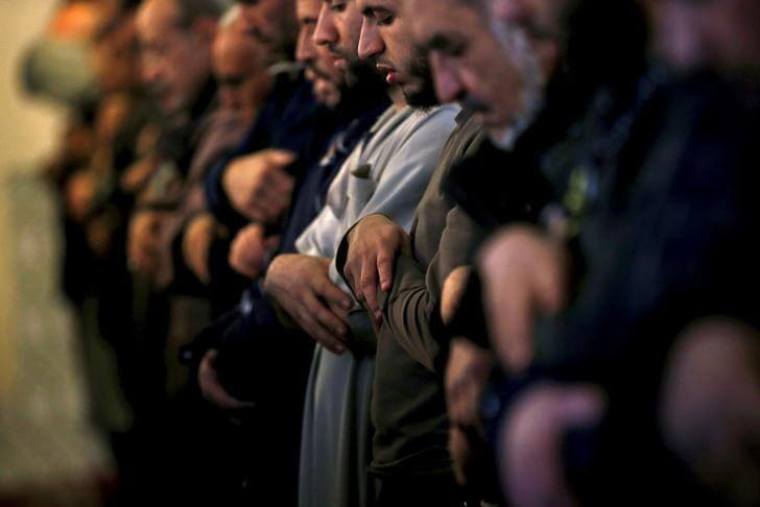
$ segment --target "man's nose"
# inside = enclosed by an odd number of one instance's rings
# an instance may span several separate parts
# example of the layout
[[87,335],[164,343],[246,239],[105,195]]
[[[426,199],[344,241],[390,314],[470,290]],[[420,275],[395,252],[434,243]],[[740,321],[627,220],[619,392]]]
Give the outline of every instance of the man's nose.
[[360,59],[366,59],[381,54],[384,50],[383,42],[379,35],[378,28],[374,23],[368,22],[366,18],[364,18],[361,29],[358,48],[358,54]]
[[456,101],[464,94],[464,88],[455,68],[446,56],[442,55],[438,52],[432,51],[430,55],[431,68],[435,84],[436,95],[441,103],[447,103]]
[[338,42],[338,37],[333,22],[332,15],[328,2],[323,2],[313,36],[313,40],[316,45],[321,46]]
[[315,60],[317,56],[316,49],[311,35],[312,31],[303,31],[299,36],[296,49],[296,58],[298,62],[305,64]]

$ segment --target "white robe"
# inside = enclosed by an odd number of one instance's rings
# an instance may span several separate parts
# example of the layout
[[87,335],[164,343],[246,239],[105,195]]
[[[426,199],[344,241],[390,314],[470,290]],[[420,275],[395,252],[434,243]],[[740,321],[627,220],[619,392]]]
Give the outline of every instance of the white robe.
[[[299,238],[296,245],[300,253],[333,259],[330,270],[330,279],[347,293],[352,294],[335,268],[335,257],[341,238],[362,217],[376,213],[384,214],[408,231],[412,225],[416,209],[437,164],[441,150],[454,128],[459,107],[448,105],[423,112],[407,107],[401,109],[389,108],[372,127],[370,137],[358,145],[341,168],[328,190],[325,207]],[[357,357],[349,352],[339,356],[317,345],[309,377],[305,401],[299,477],[299,507],[364,507],[372,504],[372,484],[368,475],[368,467],[371,460],[371,424],[369,412],[375,358],[368,356]],[[355,310],[362,311],[359,305],[355,301]]]

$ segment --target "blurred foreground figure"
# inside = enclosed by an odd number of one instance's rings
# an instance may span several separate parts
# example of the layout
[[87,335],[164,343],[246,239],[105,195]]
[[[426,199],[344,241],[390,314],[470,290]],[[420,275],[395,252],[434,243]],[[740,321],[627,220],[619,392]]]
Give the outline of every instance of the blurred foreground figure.
[[[543,226],[505,228],[482,254],[480,266],[491,337],[507,376],[498,396],[504,411],[498,442],[504,490],[514,505],[638,505],[654,494],[663,501],[705,505],[757,505],[757,458],[751,454],[758,442],[757,397],[758,375],[756,314],[751,293],[759,278],[751,232],[757,228],[758,212],[755,199],[757,152],[751,141],[757,134],[754,94],[731,81],[753,79],[757,38],[750,27],[759,9],[743,2],[652,1],[656,59],[635,83],[633,99],[618,114],[607,108],[608,136],[599,136],[568,175],[564,193],[555,181],[540,215]],[[586,126],[605,120],[604,95],[597,95]],[[502,19],[511,20],[521,2],[496,2]],[[581,11],[595,2],[577,2]],[[619,101],[623,87],[610,97]]]

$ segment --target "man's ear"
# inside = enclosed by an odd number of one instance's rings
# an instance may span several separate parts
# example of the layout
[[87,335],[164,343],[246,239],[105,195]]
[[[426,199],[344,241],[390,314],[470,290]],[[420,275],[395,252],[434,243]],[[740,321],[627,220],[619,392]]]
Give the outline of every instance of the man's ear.
[[202,17],[195,20],[192,27],[193,33],[204,43],[210,46],[212,44],[217,32],[218,21],[209,17]]

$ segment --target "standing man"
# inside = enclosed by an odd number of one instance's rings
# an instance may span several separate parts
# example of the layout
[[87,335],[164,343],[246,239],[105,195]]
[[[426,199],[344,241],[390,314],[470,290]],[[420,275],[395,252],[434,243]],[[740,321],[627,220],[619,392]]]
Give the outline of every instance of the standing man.
[[223,6],[215,0],[145,0],[138,9],[136,21],[141,61],[141,75],[147,91],[161,111],[161,129],[158,140],[149,158],[153,169],[146,185],[138,197],[138,205],[130,226],[128,245],[129,262],[134,271],[136,339],[139,343],[144,367],[144,399],[137,416],[137,423],[143,427],[147,449],[143,450],[146,474],[157,479],[154,489],[162,500],[178,503],[213,497],[215,477],[201,456],[197,460],[193,449],[187,444],[194,432],[195,413],[191,406],[167,388],[167,379],[174,379],[173,386],[178,386],[181,372],[176,366],[176,354],[166,354],[174,342],[188,339],[196,317],[202,321],[204,313],[176,311],[178,301],[156,283],[167,274],[165,247],[162,236],[172,212],[181,200],[181,189],[186,181],[199,145],[209,132],[211,114],[215,108],[216,85],[212,75],[212,48]]
[[[233,245],[231,259],[233,266],[253,279],[236,310],[220,320],[206,333],[208,352],[201,347],[190,354],[202,357],[198,371],[198,380],[205,397],[220,407],[243,415],[238,447],[246,454],[242,458],[246,476],[246,496],[252,500],[266,500],[278,505],[295,505],[298,486],[298,465],[304,392],[313,350],[313,343],[299,330],[281,323],[273,303],[262,291],[259,278],[268,270],[271,261],[265,253],[268,232],[262,223],[253,223],[242,230]],[[274,259],[296,251],[295,241],[323,207],[328,187],[348,156],[366,137],[370,128],[389,105],[384,83],[362,63],[350,57],[345,66],[338,67],[332,64],[340,56],[345,39],[343,28],[330,35],[335,44],[315,44],[314,36],[323,4],[318,0],[298,0],[296,12],[300,27],[296,57],[304,66],[317,95],[332,118],[319,124],[320,134],[329,138],[328,147],[321,153],[301,152],[298,162],[304,167],[302,179],[294,190],[293,201],[278,229],[280,238]],[[255,402],[255,409],[247,411],[251,402]]]
[[408,24],[404,22],[378,24],[375,18],[362,16],[360,2],[324,2],[315,38],[330,46],[337,46],[340,65],[357,58],[371,59],[385,76],[387,83],[397,88],[394,104],[370,130],[370,137],[354,150],[329,188],[325,208],[296,243],[300,254],[277,257],[268,270],[264,286],[268,294],[298,325],[318,342],[311,369],[305,404],[299,497],[301,506],[338,506],[369,505],[374,504],[374,483],[368,479],[371,433],[369,412],[376,342],[371,322],[335,269],[335,257],[339,239],[357,220],[370,213],[385,213],[408,228],[416,206],[427,184],[442,147],[454,126],[457,107],[437,107],[429,71],[424,58],[416,51]]
[[[444,373],[451,346],[441,318],[441,302],[445,299],[444,281],[455,268],[468,265],[488,229],[472,222],[445,192],[450,172],[464,158],[480,150],[486,137],[508,150],[519,129],[530,122],[542,89],[542,70],[532,52],[522,56],[513,45],[504,46],[492,28],[487,1],[475,2],[410,0],[404,3],[404,13],[412,14],[416,43],[426,49],[431,62],[438,98],[443,102],[459,101],[465,108],[456,131],[450,138],[432,180],[418,209],[411,237],[384,215],[371,215],[362,220],[343,238],[340,270],[356,295],[363,299],[378,323],[379,343],[374,399],[375,447],[373,466],[381,474],[381,500],[388,505],[426,504],[456,505],[467,497],[484,496],[482,485],[488,483],[490,469],[469,474],[469,495],[457,489],[448,448],[449,434],[460,482],[464,482],[465,469],[470,464],[461,459],[462,420],[455,412],[452,425],[447,417],[444,396]],[[475,352],[476,347],[466,347],[468,366],[462,370],[471,373],[467,386],[486,383],[490,360],[487,352]],[[450,350],[457,353],[462,347],[455,341]]]

